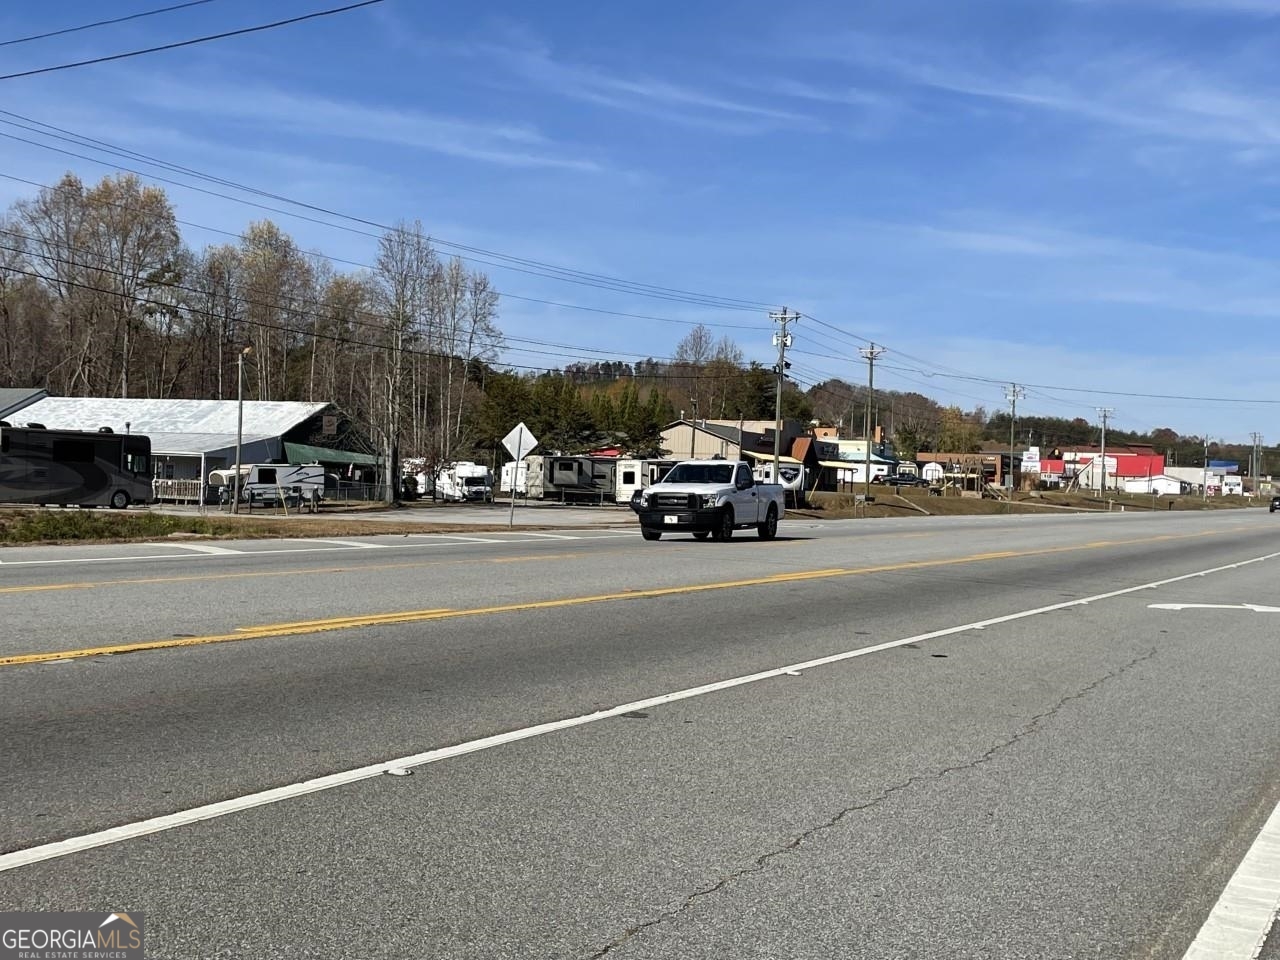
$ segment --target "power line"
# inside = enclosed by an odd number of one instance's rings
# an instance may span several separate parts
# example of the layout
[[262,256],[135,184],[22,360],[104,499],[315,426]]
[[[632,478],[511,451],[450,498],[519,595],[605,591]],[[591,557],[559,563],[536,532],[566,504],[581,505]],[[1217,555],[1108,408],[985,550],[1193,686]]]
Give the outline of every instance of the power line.
[[[722,329],[751,330],[759,332],[765,328],[743,324],[704,323],[697,320],[678,320],[673,317],[639,314],[618,310],[609,310],[603,307],[591,307],[573,303],[566,303],[535,297],[527,297],[517,293],[509,293],[493,289],[493,293],[508,300],[516,300],[563,308],[567,310],[578,310],[635,320],[651,320],[669,324],[715,326]],[[322,259],[367,270],[376,270],[373,265],[354,260],[345,260],[320,253],[309,253],[305,256],[318,256]],[[174,218],[174,222],[231,237],[241,238],[241,234],[234,233],[230,230],[225,230]],[[18,230],[7,230],[0,227],[0,233],[10,237],[27,239],[26,235]],[[79,264],[73,261],[59,261],[66,264],[89,270],[100,270],[97,266],[89,264]],[[45,253],[17,250],[17,248],[8,248],[9,252],[22,253],[47,259]],[[60,244],[67,251],[89,253],[83,247],[75,247],[70,244]],[[365,315],[381,320],[388,320],[393,318],[368,311],[359,311]],[[167,284],[171,287],[194,293],[201,293],[200,289],[185,287],[179,284]],[[329,306],[323,301],[309,300],[302,298],[299,302],[324,307]],[[45,186],[28,180],[0,173],[0,177],[6,177],[37,186]],[[123,209],[128,205],[120,204],[110,204]]]
[[[330,304],[304,297],[288,303],[252,299],[236,294],[218,294],[219,301],[240,306],[292,312],[310,319],[322,319],[385,333],[386,327],[372,321],[397,319],[371,310],[356,309],[353,317],[334,316]],[[679,364],[678,358],[553,342],[498,334],[501,344],[514,343],[562,349],[550,351],[519,347],[506,351],[510,353],[550,356],[573,361],[594,362],[625,356],[670,365]],[[315,332],[282,325],[274,325],[242,316],[228,317],[205,310],[186,301],[178,302],[153,299],[135,293],[128,296],[136,302],[209,317],[238,325],[259,326],[287,331],[303,337],[316,336]],[[45,254],[35,254],[40,259],[118,279],[130,276],[120,271]],[[675,379],[728,380],[736,377],[738,373],[720,374],[699,373],[681,374],[669,372],[653,376],[668,376]],[[53,282],[114,296],[124,296],[123,291],[54,277]],[[207,290],[178,283],[166,282],[149,286],[153,289],[207,295]],[[0,269],[50,282],[51,278],[37,271],[27,271],[10,267]],[[0,244],[0,251],[28,253],[20,248]],[[387,350],[386,345],[355,340],[351,342]],[[520,367],[499,360],[485,362]],[[0,234],[18,235],[13,231],[0,229]],[[432,356],[450,356],[446,354],[426,352]],[[309,306],[320,307],[319,311],[305,309]],[[562,350],[577,350],[568,354]]]
[[[495,289],[494,293],[505,299],[525,302],[628,319],[644,320],[688,326],[705,326],[710,328],[744,330],[762,332],[765,328],[759,325],[726,323],[702,320],[686,320],[677,318],[615,310],[528,296]],[[372,264],[338,257],[310,250],[303,255],[312,258],[317,258],[333,263],[372,271],[376,269]],[[243,233],[215,227],[175,217],[174,222],[184,226],[206,231],[243,241]],[[49,185],[1,172],[0,177],[51,191],[62,189],[61,185]],[[108,205],[128,210],[129,204],[107,200]],[[0,234],[6,233],[12,236],[26,236],[19,232],[0,229]],[[468,258],[457,257],[462,261]]]
[[124,16],[94,22],[0,42],[0,47],[8,46],[55,37],[100,27],[153,16],[214,2],[214,0],[190,0],[183,3]]
[[[770,307],[762,302],[695,292],[564,267],[542,261],[507,254],[428,235],[427,239],[440,246],[474,255],[463,259],[553,279],[639,295],[731,310],[754,312]],[[0,121],[38,135],[134,160],[201,180],[385,232],[397,228],[371,220],[277,194],[124,148],[6,110],[0,110],[0,114],[24,122]],[[44,149],[223,199],[359,235],[378,238],[376,234],[199,187],[29,139],[0,133],[6,137]],[[499,263],[476,259],[483,256],[503,262]]]
[[381,3],[385,0],[361,0],[358,2],[273,22],[224,32],[122,53],[17,72],[0,76],[0,81],[19,78],[130,58],[147,54],[181,48],[212,41],[274,29],[322,17],[326,17]]

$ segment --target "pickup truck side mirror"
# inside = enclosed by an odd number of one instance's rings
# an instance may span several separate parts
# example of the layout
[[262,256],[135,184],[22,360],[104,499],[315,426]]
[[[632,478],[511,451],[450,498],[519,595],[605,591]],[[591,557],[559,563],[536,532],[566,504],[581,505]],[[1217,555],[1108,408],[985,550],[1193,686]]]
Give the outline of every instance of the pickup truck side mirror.
[[735,485],[737,490],[743,490],[748,489],[755,485],[752,477],[749,476],[744,478],[738,478]]

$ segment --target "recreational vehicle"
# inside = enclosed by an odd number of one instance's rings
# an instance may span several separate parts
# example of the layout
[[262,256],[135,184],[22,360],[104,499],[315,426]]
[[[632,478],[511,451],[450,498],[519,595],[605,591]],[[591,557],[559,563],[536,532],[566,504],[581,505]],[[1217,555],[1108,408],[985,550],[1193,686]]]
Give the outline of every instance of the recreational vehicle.
[[511,492],[513,474],[515,478],[515,494],[520,495],[527,495],[527,486],[529,466],[527,462],[522,460],[518,464],[513,460],[502,465],[500,475],[500,491]]
[[[290,502],[296,504],[318,501],[323,498],[325,487],[324,469],[319,463],[302,465],[278,464],[241,464],[240,469],[240,498],[242,502],[271,503]],[[236,469],[232,468],[211,471],[208,484],[218,490],[219,503],[230,503],[234,495]]]
[[492,474],[489,467],[468,461],[460,461],[442,467],[436,474],[434,486],[434,495],[446,501],[492,501],[493,493]]
[[615,500],[620,504],[629,502],[635,492],[659,482],[665,474],[677,461],[666,459],[619,459],[616,464]]
[[615,458],[595,458],[583,456],[563,456],[536,455],[526,458],[527,467],[526,492],[529,499],[551,499],[565,501],[575,500],[597,502],[614,499],[617,462]]
[[123,509],[134,503],[154,502],[150,439],[145,435],[117,434],[105,427],[96,432],[52,430],[36,424],[18,428],[0,421],[0,503],[11,503],[101,506]]

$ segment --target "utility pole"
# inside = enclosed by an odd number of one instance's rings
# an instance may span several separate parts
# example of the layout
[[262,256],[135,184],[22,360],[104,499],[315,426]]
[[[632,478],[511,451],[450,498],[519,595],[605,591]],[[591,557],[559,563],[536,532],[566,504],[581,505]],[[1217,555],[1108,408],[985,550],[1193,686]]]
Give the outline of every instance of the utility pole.
[[1261,470],[1261,451],[1262,435],[1256,431],[1251,434],[1253,446],[1251,453],[1250,468],[1250,473],[1253,479],[1254,492],[1257,493],[1259,489],[1259,477]]
[[1209,444],[1207,432],[1204,439],[1204,451],[1202,481],[1202,501],[1207,501],[1207,481],[1209,468],[1208,463],[1208,446]]
[[784,307],[781,311],[774,311],[769,314],[771,321],[781,324],[781,330],[773,335],[773,344],[778,347],[778,361],[774,369],[776,376],[775,415],[775,433],[773,458],[772,483],[779,483],[779,459],[781,454],[782,414],[782,396],[785,372],[790,365],[785,359],[785,351],[793,342],[787,326],[793,322],[798,322],[800,315]]
[[868,347],[860,348],[860,354],[868,363],[868,395],[865,421],[864,504],[870,502],[870,473],[872,409],[874,398],[874,364],[885,351],[883,347],[878,347],[872,342]]
[[1106,465],[1105,461],[1106,445],[1106,430],[1109,416],[1114,412],[1114,408],[1104,407],[1096,408],[1102,419],[1101,442],[1101,468],[1099,488],[1099,494],[1105,494],[1105,489]]
[[241,485],[241,472],[243,421],[243,381],[244,361],[247,356],[252,353],[252,346],[245,346],[237,356],[237,422],[235,466],[235,474],[233,484],[233,495],[231,510],[233,514],[238,513]]
[[[694,459],[696,455],[695,453],[698,415],[698,400],[695,398],[690,398],[693,411],[693,418],[691,426],[691,438],[690,459]],[[739,438],[739,444],[741,444],[741,435]]]
[[1025,389],[1015,383],[1011,383],[1005,390],[1005,395],[1011,406],[1010,441],[1009,450],[1010,454],[1008,484],[1010,501],[1012,501],[1014,488],[1014,452],[1015,440],[1016,406],[1018,399],[1025,398]]

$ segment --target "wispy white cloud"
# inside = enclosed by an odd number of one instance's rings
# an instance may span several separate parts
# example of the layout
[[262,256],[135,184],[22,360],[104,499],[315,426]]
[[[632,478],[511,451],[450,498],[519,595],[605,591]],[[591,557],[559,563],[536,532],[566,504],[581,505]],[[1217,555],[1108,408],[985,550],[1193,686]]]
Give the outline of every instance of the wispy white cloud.
[[221,120],[274,132],[285,132],[320,138],[364,141],[410,148],[515,167],[548,168],[591,173],[600,172],[604,166],[569,145],[554,143],[531,124],[468,120],[405,109],[310,96],[304,97],[273,87],[224,86],[214,90],[196,89],[180,83],[155,84],[136,93],[136,99],[148,106],[186,112],[192,102],[200,102],[202,111]]
[[473,48],[526,83],[530,83],[555,96],[730,134],[757,134],[783,129],[813,129],[822,127],[817,119],[804,113],[737,98],[708,88],[648,73],[627,74],[606,70],[598,66],[559,59],[528,35],[522,35],[507,45],[481,45]]
[[[1239,14],[1264,17],[1280,15],[1280,0],[1129,0],[1130,4],[1202,12],[1212,14]],[[1077,3],[1099,6],[1106,4],[1114,4],[1118,0],[1073,0]]]
[[838,37],[810,37],[797,46],[796,53],[841,62],[889,82],[1026,109],[1053,112],[1134,132],[1174,139],[1213,142],[1249,147],[1280,147],[1280,92],[1208,75],[1199,64],[1146,50],[1128,49],[1101,50],[1079,42],[1017,63],[1005,58],[999,67],[974,54],[958,54],[950,48],[852,32]]
[[[960,218],[973,225],[962,228],[932,224],[881,224],[876,228],[923,246],[939,248],[961,256],[987,257],[970,263],[970,279],[975,286],[986,284],[985,295],[999,299],[1023,299],[1045,303],[1093,303],[1150,308],[1221,317],[1280,319],[1280,285],[1272,261],[1265,257],[1185,245],[1155,243],[969,213]],[[992,284],[992,275],[1005,279],[999,286]],[[999,272],[984,277],[983,268]]]

